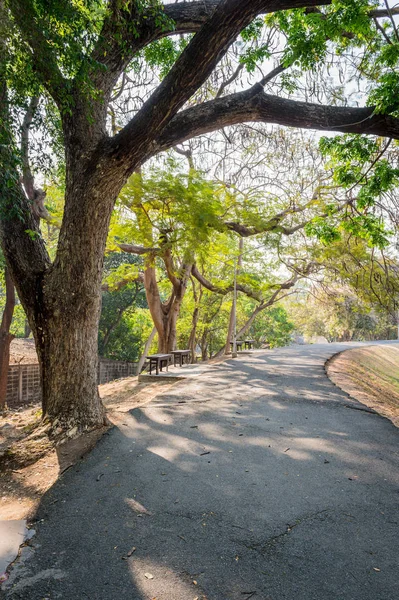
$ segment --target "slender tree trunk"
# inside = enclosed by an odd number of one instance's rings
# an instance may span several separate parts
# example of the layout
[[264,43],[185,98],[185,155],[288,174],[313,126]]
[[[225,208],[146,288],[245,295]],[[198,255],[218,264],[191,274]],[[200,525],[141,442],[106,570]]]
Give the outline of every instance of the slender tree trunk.
[[267,307],[263,305],[258,305],[254,310],[246,322],[237,333],[237,338],[240,338],[245,335],[253,323],[257,315],[261,312]]
[[197,363],[196,348],[196,336],[197,328],[199,317],[199,306],[196,306],[193,312],[192,321],[192,326],[188,343],[188,347],[191,352],[191,360],[192,364]]
[[27,319],[25,319],[24,328],[24,337],[28,339],[31,333],[31,329],[29,323]]
[[194,297],[195,305],[192,318],[192,326],[189,339],[188,346],[191,352],[191,361],[193,365],[197,362],[196,349],[196,345],[197,328],[199,319],[199,315],[200,305],[202,297],[203,291],[201,286],[198,294],[195,283],[193,278],[191,278],[193,293]]
[[152,331],[145,344],[143,352],[141,356],[140,357],[137,367],[137,375],[141,374],[146,357],[148,354],[149,350],[157,332],[157,331],[156,327],[153,327]]
[[[225,347],[224,354],[228,355],[231,351],[230,347],[230,343],[234,334],[234,329],[236,322],[236,313],[237,309],[236,304],[236,298],[233,299],[232,307],[230,313],[229,324]],[[242,267],[242,255],[244,248],[244,241],[241,236],[239,239],[239,254],[237,264],[236,273],[236,277],[237,277]]]
[[5,273],[6,301],[1,323],[0,328],[0,410],[4,410],[6,402],[7,386],[10,352],[10,344],[14,337],[10,332],[11,325],[15,306],[15,288],[8,268],[6,266]]
[[226,355],[231,353],[230,343],[232,339],[235,319],[234,310],[234,300],[230,311],[229,322],[228,330],[227,334],[226,343],[224,347],[224,354],[227,354]]

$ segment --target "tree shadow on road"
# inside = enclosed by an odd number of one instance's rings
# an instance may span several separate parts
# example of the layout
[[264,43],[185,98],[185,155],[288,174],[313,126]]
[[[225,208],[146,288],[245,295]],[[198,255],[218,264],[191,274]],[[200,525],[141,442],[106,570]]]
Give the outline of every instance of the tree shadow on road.
[[345,408],[346,397],[323,376],[322,363],[316,366],[304,357],[293,365],[287,352],[287,364],[276,363],[276,356],[216,365],[212,375],[180,383],[169,392],[159,395],[152,403],[128,413],[119,425],[108,433],[86,459],[68,471],[45,496],[37,513],[38,547],[7,598],[89,598],[93,600],[195,600],[235,600],[251,597],[262,599],[362,599],[398,597],[396,584],[398,471],[398,432],[389,422],[377,416]]

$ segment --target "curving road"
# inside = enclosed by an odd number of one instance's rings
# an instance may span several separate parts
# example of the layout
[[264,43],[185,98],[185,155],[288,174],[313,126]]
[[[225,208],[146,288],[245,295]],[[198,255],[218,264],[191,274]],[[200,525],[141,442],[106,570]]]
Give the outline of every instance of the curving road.
[[293,347],[247,355],[208,368],[201,377],[184,380],[147,405],[128,414],[123,425],[110,431],[87,458],[66,473],[42,500],[32,549],[26,549],[6,588],[6,599],[129,600],[325,600],[397,600],[399,596],[399,431],[387,420],[366,410],[333,385],[324,373],[324,360],[346,346],[336,344]]

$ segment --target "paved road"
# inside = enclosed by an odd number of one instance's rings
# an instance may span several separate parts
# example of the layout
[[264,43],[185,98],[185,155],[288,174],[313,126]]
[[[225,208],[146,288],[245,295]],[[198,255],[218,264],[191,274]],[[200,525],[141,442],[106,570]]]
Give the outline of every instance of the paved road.
[[125,423],[105,436],[88,458],[65,474],[44,498],[39,511],[34,550],[26,552],[8,587],[7,599],[124,600],[246,600],[397,600],[399,596],[399,432],[387,419],[353,408],[362,408],[335,387],[324,374],[324,359],[343,347],[339,344],[284,349],[249,355],[210,368],[201,379],[186,380],[142,408],[126,416]]

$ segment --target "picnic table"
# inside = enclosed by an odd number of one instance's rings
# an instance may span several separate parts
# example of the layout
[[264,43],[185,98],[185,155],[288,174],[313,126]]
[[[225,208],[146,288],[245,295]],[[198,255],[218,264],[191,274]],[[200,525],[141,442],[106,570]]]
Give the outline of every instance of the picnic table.
[[176,361],[178,361],[178,365],[181,367],[184,363],[184,359],[186,359],[186,364],[189,364],[189,362],[191,358],[191,350],[187,349],[182,349],[184,350],[175,350],[170,352],[173,356],[174,362],[174,366],[176,366]]
[[[238,350],[242,350],[243,342],[244,341],[238,340],[236,342],[236,349]],[[231,349],[233,350],[234,346],[234,342],[230,342]]]
[[156,371],[156,375],[158,375],[160,370],[161,372],[164,364],[168,372],[168,365],[172,358],[172,354],[154,354],[146,357],[149,361],[149,368],[150,376],[152,373],[152,369],[155,365]]
[[244,340],[244,346],[246,349],[250,349],[254,348],[255,340]]

